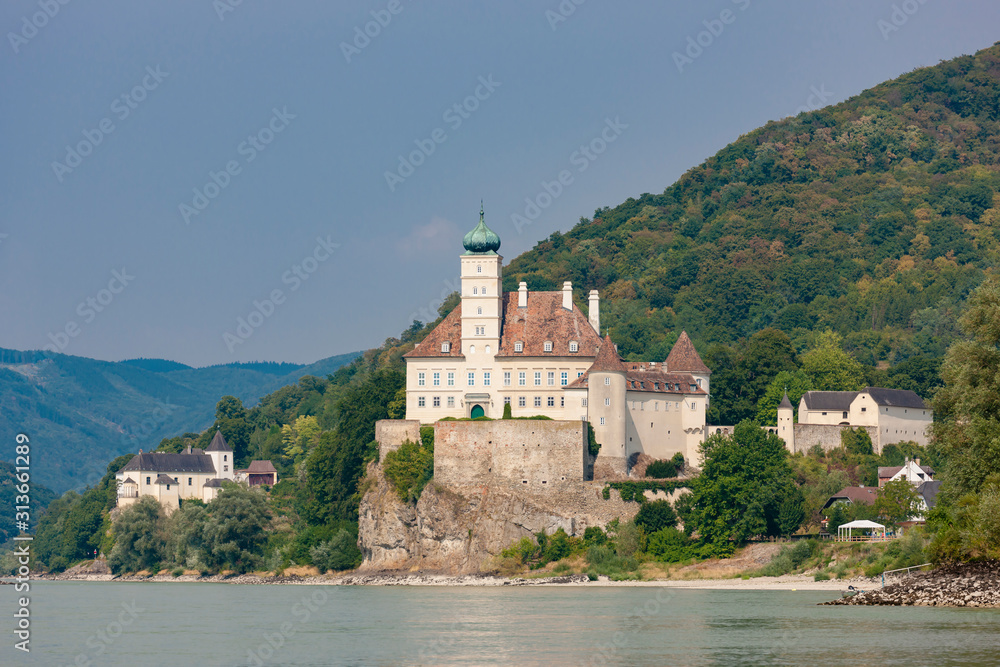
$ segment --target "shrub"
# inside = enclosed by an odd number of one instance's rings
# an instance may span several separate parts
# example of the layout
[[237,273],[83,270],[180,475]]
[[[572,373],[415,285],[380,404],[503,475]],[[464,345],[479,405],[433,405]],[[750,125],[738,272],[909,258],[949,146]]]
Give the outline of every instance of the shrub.
[[399,448],[386,454],[383,464],[383,473],[385,477],[395,489],[399,498],[405,502],[410,500],[417,501],[424,487],[433,475],[433,449],[406,440]]
[[592,426],[588,420],[588,449],[590,456],[595,458],[598,456],[601,446],[601,444],[597,442],[595,432]]
[[672,527],[664,527],[649,536],[647,553],[662,562],[673,563],[685,561],[698,555],[694,542],[687,537],[684,533]]
[[629,522],[618,526],[615,532],[615,547],[617,555],[621,558],[628,558],[641,551],[643,538],[643,530],[633,522]]
[[830,580],[830,576],[826,573],[821,571],[814,574],[814,581],[825,581]]
[[645,474],[646,478],[655,478],[659,479],[666,478],[672,478],[677,476],[677,468],[672,460],[656,460],[647,466]]
[[507,420],[512,419],[512,410],[511,403],[505,403],[503,408],[502,419]]
[[594,545],[587,550],[586,557],[588,564],[595,566],[604,565],[617,560],[617,557],[612,549],[607,546],[599,545]]
[[638,513],[635,518],[635,524],[643,529],[648,535],[664,528],[676,526],[677,520],[677,516],[669,501],[665,500],[657,500],[655,501],[643,503]]
[[351,569],[357,566],[361,560],[361,553],[356,544],[357,538],[345,529],[341,529],[334,538],[311,548],[310,553],[313,564],[323,573],[329,570],[337,571]]
[[586,528],[583,537],[584,541],[587,546],[596,545],[601,545],[606,544],[608,538],[605,532],[598,526],[591,526]]

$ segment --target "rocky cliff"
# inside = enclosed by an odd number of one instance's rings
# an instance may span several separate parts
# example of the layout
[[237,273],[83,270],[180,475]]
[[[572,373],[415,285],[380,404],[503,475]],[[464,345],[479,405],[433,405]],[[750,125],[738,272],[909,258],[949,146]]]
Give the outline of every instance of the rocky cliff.
[[561,527],[569,534],[581,536],[588,526],[604,526],[615,517],[627,521],[638,512],[639,504],[623,502],[615,491],[608,501],[601,496],[603,482],[568,482],[533,491],[499,477],[488,479],[486,483],[468,486],[428,483],[417,503],[402,502],[384,477],[378,463],[372,462],[367,471],[369,489],[361,501],[359,513],[359,543],[364,559],[360,569],[364,571],[399,570],[438,572],[453,574],[475,573],[491,569],[493,557],[516,540],[540,531],[551,533]]

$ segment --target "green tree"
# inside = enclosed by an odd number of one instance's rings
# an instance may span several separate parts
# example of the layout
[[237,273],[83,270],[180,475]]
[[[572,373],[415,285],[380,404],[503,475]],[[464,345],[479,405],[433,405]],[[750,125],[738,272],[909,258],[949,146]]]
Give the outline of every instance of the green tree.
[[641,507],[634,520],[636,524],[643,529],[646,534],[652,534],[662,529],[675,526],[677,522],[677,515],[669,501],[665,500],[657,500],[649,502],[642,503]]
[[202,532],[202,559],[208,567],[246,572],[259,565],[267,541],[271,515],[264,493],[258,489],[252,489],[227,482],[214,501],[207,505],[206,516]]
[[329,570],[340,571],[354,568],[360,563],[362,555],[357,546],[357,536],[343,528],[330,540],[322,543],[310,549],[310,555],[312,562],[322,573]]
[[811,379],[805,371],[799,369],[795,371],[780,371],[766,388],[757,403],[756,420],[760,425],[771,425],[777,423],[777,407],[786,392],[793,407],[793,417],[797,410],[799,402],[803,394],[811,389]]
[[300,416],[291,424],[284,425],[281,429],[281,436],[285,451],[285,455],[292,459],[296,464],[302,461],[306,455],[316,445],[321,429],[315,416]]
[[874,505],[875,511],[880,518],[888,523],[897,524],[912,518],[918,514],[920,507],[920,499],[914,486],[907,480],[902,478],[888,482],[880,489]]
[[689,518],[704,541],[717,545],[732,543],[738,545],[757,535],[775,536],[791,532],[799,526],[792,526],[796,504],[801,508],[803,501],[802,493],[795,484],[783,441],[774,434],[765,432],[755,422],[745,421],[735,426],[733,435],[713,434],[702,445],[703,464],[701,475],[694,480],[691,503],[693,507]]
[[126,572],[134,572],[145,569],[152,569],[162,561],[165,555],[166,542],[162,528],[163,514],[159,502],[151,496],[143,496],[135,503],[124,509],[112,527],[114,545],[108,557],[108,565],[115,574]]
[[864,367],[841,348],[842,337],[830,329],[818,335],[816,345],[802,356],[802,368],[810,378],[812,387],[820,391],[858,391],[864,387],[865,379]]
[[433,450],[416,443],[406,440],[397,449],[386,454],[382,467],[385,478],[392,484],[401,500],[405,502],[411,500],[416,501],[419,497],[423,488],[433,475]]

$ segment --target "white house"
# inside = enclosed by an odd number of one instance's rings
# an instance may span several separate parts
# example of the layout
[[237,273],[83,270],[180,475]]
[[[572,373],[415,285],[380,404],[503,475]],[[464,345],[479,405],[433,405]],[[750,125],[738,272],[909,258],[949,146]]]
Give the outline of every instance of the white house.
[[147,495],[155,497],[169,512],[179,507],[181,499],[195,498],[209,502],[217,496],[223,480],[234,481],[233,452],[218,430],[206,450],[189,448],[181,453],[137,453],[116,475],[118,490],[118,507],[124,507],[134,503],[141,497]]

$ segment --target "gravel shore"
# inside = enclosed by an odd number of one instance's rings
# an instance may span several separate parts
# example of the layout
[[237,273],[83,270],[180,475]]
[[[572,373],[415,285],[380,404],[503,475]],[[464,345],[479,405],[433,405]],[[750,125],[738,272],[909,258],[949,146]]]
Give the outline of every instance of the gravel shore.
[[838,599],[825,604],[854,605],[927,606],[982,607],[1000,608],[1000,562],[979,563],[946,565],[930,571],[915,573],[893,584],[860,593],[851,597]]

